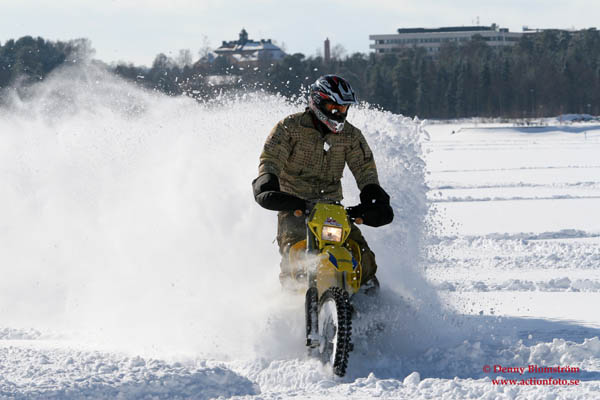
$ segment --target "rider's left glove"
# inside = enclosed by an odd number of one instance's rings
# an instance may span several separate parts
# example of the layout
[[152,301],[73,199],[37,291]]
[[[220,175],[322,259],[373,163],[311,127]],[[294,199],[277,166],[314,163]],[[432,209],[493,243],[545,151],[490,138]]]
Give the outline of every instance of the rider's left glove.
[[390,197],[378,184],[367,184],[362,190],[360,194],[361,203],[354,207],[349,207],[347,210],[349,216],[354,219],[358,218],[362,218],[364,224],[375,227],[383,226],[392,222],[394,216],[392,207],[390,205]]

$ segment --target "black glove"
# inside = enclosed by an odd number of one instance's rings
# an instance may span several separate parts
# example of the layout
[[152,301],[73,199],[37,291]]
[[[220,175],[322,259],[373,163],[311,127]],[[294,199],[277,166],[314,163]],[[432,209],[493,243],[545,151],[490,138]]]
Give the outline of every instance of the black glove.
[[361,204],[365,205],[378,204],[383,204],[390,205],[390,198],[388,194],[377,184],[369,184],[364,187],[360,193]]
[[392,222],[394,216],[393,211],[390,205],[390,197],[378,184],[369,184],[364,187],[360,194],[361,203],[354,207],[349,207],[347,210],[349,216],[354,219],[359,217],[363,219],[364,224],[375,227],[383,226]]
[[257,203],[264,208],[275,211],[298,210],[296,209],[305,210],[306,208],[306,202],[302,199],[291,194],[280,191],[279,181],[276,175],[268,173],[260,176],[252,182],[254,196]]
[[358,204],[358,205],[346,208],[347,213],[350,218],[354,219],[359,218],[363,218],[364,212],[364,207],[362,204]]

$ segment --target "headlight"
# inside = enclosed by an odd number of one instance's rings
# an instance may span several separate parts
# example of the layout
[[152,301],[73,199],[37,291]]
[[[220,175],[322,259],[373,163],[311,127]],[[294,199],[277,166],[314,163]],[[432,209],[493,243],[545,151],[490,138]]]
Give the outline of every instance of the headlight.
[[341,242],[342,238],[343,230],[341,227],[337,227],[329,226],[325,225],[327,226],[323,226],[322,233],[322,240],[324,240],[336,242]]

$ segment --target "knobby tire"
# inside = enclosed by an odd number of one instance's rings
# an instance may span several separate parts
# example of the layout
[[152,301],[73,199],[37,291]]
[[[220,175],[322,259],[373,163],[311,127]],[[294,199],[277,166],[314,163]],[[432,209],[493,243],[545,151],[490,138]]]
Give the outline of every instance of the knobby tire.
[[319,314],[323,305],[328,299],[332,299],[335,303],[337,314],[337,343],[333,363],[333,372],[337,375],[341,377],[345,375],[348,363],[349,352],[352,350],[351,336],[352,330],[352,323],[351,319],[352,313],[352,307],[350,303],[348,293],[342,289],[337,287],[331,287],[324,292],[319,302]]

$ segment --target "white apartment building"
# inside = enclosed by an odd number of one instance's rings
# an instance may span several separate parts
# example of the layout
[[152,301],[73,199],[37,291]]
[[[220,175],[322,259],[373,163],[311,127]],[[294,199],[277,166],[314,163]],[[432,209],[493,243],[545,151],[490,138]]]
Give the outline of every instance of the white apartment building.
[[462,44],[472,39],[476,35],[480,35],[491,47],[513,45],[520,39],[523,34],[522,32],[511,32],[506,28],[499,28],[495,23],[489,27],[479,26],[447,27],[437,28],[430,29],[428,28],[399,28],[396,34],[369,35],[369,39],[375,41],[369,46],[378,54],[391,53],[400,51],[402,49],[415,47],[422,47],[426,49],[429,54],[434,55],[438,52],[443,43],[451,42]]

